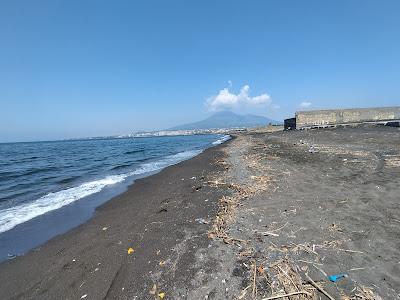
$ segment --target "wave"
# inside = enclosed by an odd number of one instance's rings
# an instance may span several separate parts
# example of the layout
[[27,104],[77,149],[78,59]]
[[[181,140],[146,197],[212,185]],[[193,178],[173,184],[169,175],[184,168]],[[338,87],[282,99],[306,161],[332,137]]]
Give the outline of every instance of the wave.
[[[66,184],[71,182],[81,177],[79,176],[72,176],[58,180],[54,181],[58,184]],[[55,177],[49,177],[50,179]],[[42,179],[45,180],[49,178],[47,178]]]
[[195,156],[202,152],[201,150],[195,150],[182,152],[169,156],[157,161],[145,163],[138,168],[128,173],[116,175],[108,176],[102,179],[92,181],[81,184],[81,185],[56,192],[50,193],[42,197],[31,202],[22,204],[2,210],[0,212],[0,233],[7,231],[22,223],[49,212],[55,210],[79,200],[90,195],[97,193],[107,186],[122,182],[128,177],[136,175],[140,175],[161,170],[166,167],[180,162]]
[[232,138],[231,137],[230,135],[226,135],[224,136],[220,139],[217,139],[219,140],[213,142],[212,144],[214,145],[218,145],[223,143],[228,140]]
[[112,170],[118,170],[118,169],[130,167],[132,164],[132,163],[130,164],[122,164],[115,166],[109,169]]
[[139,149],[141,150],[133,150],[125,152],[125,154],[132,154],[144,152],[144,149]]

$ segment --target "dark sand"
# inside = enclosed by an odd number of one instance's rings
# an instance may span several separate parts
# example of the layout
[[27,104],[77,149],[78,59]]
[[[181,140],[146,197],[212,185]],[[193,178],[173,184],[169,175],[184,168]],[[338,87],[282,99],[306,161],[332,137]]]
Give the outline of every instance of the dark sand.
[[[289,299],[328,299],[313,288],[307,275],[321,286],[335,299],[399,299],[400,287],[400,128],[365,127],[249,134],[240,136],[225,148],[227,172],[219,179],[241,187],[241,192],[233,192],[229,203],[237,202],[236,208],[228,210],[227,218],[232,215],[225,229],[226,236],[237,240],[228,244],[221,243],[218,248],[212,247],[197,257],[198,264],[220,257],[215,263],[214,271],[196,275],[197,281],[204,284],[192,286],[190,299],[203,299],[205,294],[217,299],[255,299],[302,291],[310,293],[293,296]],[[349,275],[335,283],[329,282],[327,275],[342,274]],[[258,268],[255,275],[254,266]]]
[[[197,272],[192,262],[197,249],[207,247],[209,243],[207,236],[208,225],[194,220],[200,218],[209,219],[216,213],[221,192],[204,185],[205,178],[224,169],[214,163],[215,159],[221,159],[223,153],[219,150],[226,145],[222,145],[207,150],[195,158],[167,168],[156,175],[136,181],[126,192],[108,202],[97,210],[95,217],[88,222],[65,234],[51,240],[40,248],[33,250],[26,255],[0,264],[0,299],[82,299],[155,299],[149,292],[156,283],[158,292],[165,292],[169,299],[176,282],[189,285],[191,276]],[[136,251],[128,256],[127,250],[130,246]],[[178,294],[185,294],[186,290],[182,289]]]
[[[79,299],[86,294],[85,299],[157,299],[157,292],[165,292],[165,299],[256,299],[296,292],[307,292],[289,299],[328,299],[310,284],[309,277],[335,299],[400,299],[400,130],[396,128],[363,126],[355,128],[241,134],[235,139],[219,147],[213,148],[190,160],[168,168],[156,175],[136,182],[129,190],[100,208],[92,220],[70,232],[52,240],[42,247],[24,256],[0,265],[0,299]],[[333,283],[328,280],[327,275],[344,273],[349,276]],[[155,283],[158,289],[155,296],[149,293]],[[132,255],[127,254],[128,246],[136,249]],[[203,217],[206,223],[195,221]],[[209,230],[213,239],[206,237]]]

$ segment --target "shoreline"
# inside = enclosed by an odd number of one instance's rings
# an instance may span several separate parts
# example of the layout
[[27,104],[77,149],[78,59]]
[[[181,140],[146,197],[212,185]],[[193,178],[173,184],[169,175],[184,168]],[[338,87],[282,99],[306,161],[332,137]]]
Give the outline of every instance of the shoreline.
[[[124,192],[136,181],[156,174],[167,167],[189,159],[199,154],[209,148],[217,146],[227,140],[226,135],[220,137],[216,136],[217,140],[205,148],[197,150],[184,151],[173,155],[166,156],[154,161],[149,161],[138,165],[136,169],[120,174],[109,174],[104,178],[119,177],[126,177],[123,181],[117,182],[111,185],[106,185],[97,192],[72,201],[71,203],[35,216],[30,219],[20,223],[10,229],[0,233],[0,263],[9,259],[24,255],[29,251],[42,245],[56,236],[63,234],[88,221],[94,216],[98,207]],[[64,193],[70,190],[78,190],[84,185],[103,180],[104,176],[93,181],[84,181],[78,184],[56,192],[55,194],[59,194]],[[42,207],[39,203],[41,199],[50,196],[55,193],[49,193],[36,200],[32,201],[38,208]],[[153,165],[157,165],[156,170]]]
[[[194,158],[167,168],[155,175],[137,181],[128,191],[99,207],[95,217],[87,223],[35,250],[28,255],[0,265],[0,290],[5,291],[5,299],[246,299],[274,299],[286,294],[303,292],[299,299],[310,300],[325,299],[318,286],[335,299],[396,299],[400,292],[399,265],[392,263],[400,260],[398,194],[400,183],[400,131],[396,128],[361,126],[357,127],[300,131],[250,132],[238,135],[227,143],[208,149]],[[338,275],[340,280],[332,282],[329,275]]]
[[[165,255],[182,239],[186,240],[187,231],[203,231],[204,239],[199,240],[200,244],[207,243],[206,226],[196,226],[196,218],[207,218],[216,213],[218,195],[213,196],[210,189],[202,185],[197,179],[218,171],[220,167],[210,163],[224,154],[219,150],[231,142],[233,138],[222,144],[208,148],[195,157],[167,167],[155,174],[135,181],[122,193],[97,207],[93,216],[86,222],[60,235],[54,237],[39,247],[31,250],[24,255],[0,263],[0,290],[4,291],[3,298],[31,298],[52,299],[61,295],[79,299],[82,295],[91,294],[90,299],[95,299],[114,296],[119,298],[134,293],[131,283],[117,291],[114,286],[121,273],[140,262],[143,267],[148,267],[148,261],[156,261],[161,253]],[[148,296],[148,287],[154,280],[139,275],[133,287],[142,286],[143,298]],[[146,234],[151,226],[158,226],[159,222],[167,223],[158,233]],[[133,255],[127,255],[127,250],[130,246],[136,250]],[[98,287],[98,281],[110,283],[102,288]],[[177,228],[173,234],[169,234],[169,228]],[[205,203],[203,197],[214,198]],[[177,201],[184,205],[183,209],[176,205]],[[149,248],[155,248],[160,243],[158,249],[149,252]],[[175,205],[174,211],[169,211],[171,205]],[[154,242],[155,236],[158,236],[159,242]],[[181,253],[168,253],[173,256]],[[195,198],[202,198],[200,202],[193,203],[199,200]],[[57,277],[56,283],[53,278]]]

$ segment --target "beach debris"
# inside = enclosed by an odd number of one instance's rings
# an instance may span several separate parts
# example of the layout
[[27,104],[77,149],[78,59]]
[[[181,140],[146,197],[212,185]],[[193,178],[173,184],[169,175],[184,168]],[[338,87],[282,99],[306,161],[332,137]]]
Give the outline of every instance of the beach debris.
[[264,298],[261,300],[269,300],[283,298],[296,295],[302,294],[306,294],[306,295],[311,297],[312,296],[309,292],[305,291],[297,291],[299,292],[294,292],[286,294],[272,296],[270,297]]
[[320,286],[306,273],[305,274],[305,275],[311,284],[312,285],[323,294],[331,300],[336,300]]
[[252,295],[254,299],[256,296],[256,283],[257,269],[256,262],[254,262],[254,269],[253,282],[253,286]]
[[154,284],[152,288],[149,292],[149,294],[153,295],[157,295],[157,299],[164,299],[166,294],[164,294],[166,293],[161,291],[157,292],[158,289],[156,284]]
[[102,230],[105,231],[110,227],[103,227]]
[[272,232],[267,232],[269,231],[266,232],[259,232],[259,234],[266,236],[273,236],[277,237],[280,235]]
[[151,295],[155,295],[157,291],[157,286],[155,283],[152,288],[149,292]]
[[194,177],[189,178],[192,180],[196,180],[196,177],[192,176]]
[[198,186],[192,186],[192,192],[198,191],[203,188],[202,187],[201,185],[200,185]]
[[197,218],[194,220],[200,224],[209,224],[209,221],[206,220],[202,218]]
[[156,254],[159,255],[161,251],[162,250],[157,250]]
[[328,278],[331,282],[335,283],[336,282],[342,278],[345,278],[349,276],[346,274],[335,274],[333,275],[329,275]]
[[249,284],[246,288],[242,289],[241,293],[238,298],[238,299],[242,299],[246,296],[247,292],[247,290],[252,286],[250,285]]
[[88,295],[89,294],[85,294],[81,296],[81,299],[83,299],[87,297]]
[[162,260],[159,262],[159,266],[163,266],[167,263],[163,260]]
[[319,151],[319,149],[313,145],[311,145],[308,151],[310,153],[318,153]]
[[336,250],[337,250],[349,253],[353,253],[364,254],[364,252],[356,250],[352,250],[348,249],[337,248]]
[[133,253],[134,253],[135,250],[134,249],[130,247],[130,249],[129,247],[127,251],[128,255],[129,255]]
[[332,223],[332,224],[328,226],[328,230],[332,232],[336,231],[341,232],[343,232],[343,230],[340,224]]
[[362,287],[357,287],[356,290],[355,297],[350,299],[354,299],[371,300],[384,300],[379,295],[375,294],[372,288],[361,286]]

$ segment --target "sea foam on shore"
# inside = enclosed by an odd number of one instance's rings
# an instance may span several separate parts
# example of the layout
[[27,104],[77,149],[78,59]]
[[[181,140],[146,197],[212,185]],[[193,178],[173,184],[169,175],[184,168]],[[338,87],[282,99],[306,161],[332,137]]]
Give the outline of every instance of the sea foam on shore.
[[166,167],[198,155],[203,150],[190,150],[171,155],[157,161],[145,163],[133,171],[127,173],[116,175],[111,175],[104,178],[84,183],[78,186],[55,192],[49,193],[42,197],[31,202],[25,203],[5,209],[0,211],[0,233],[7,231],[18,225],[43,214],[55,210],[79,200],[92,194],[100,192],[104,187],[119,183],[130,177],[158,171]]
[[230,139],[232,137],[229,135],[224,135],[221,139],[217,139],[219,140],[213,142],[212,144],[215,145],[221,144]]

